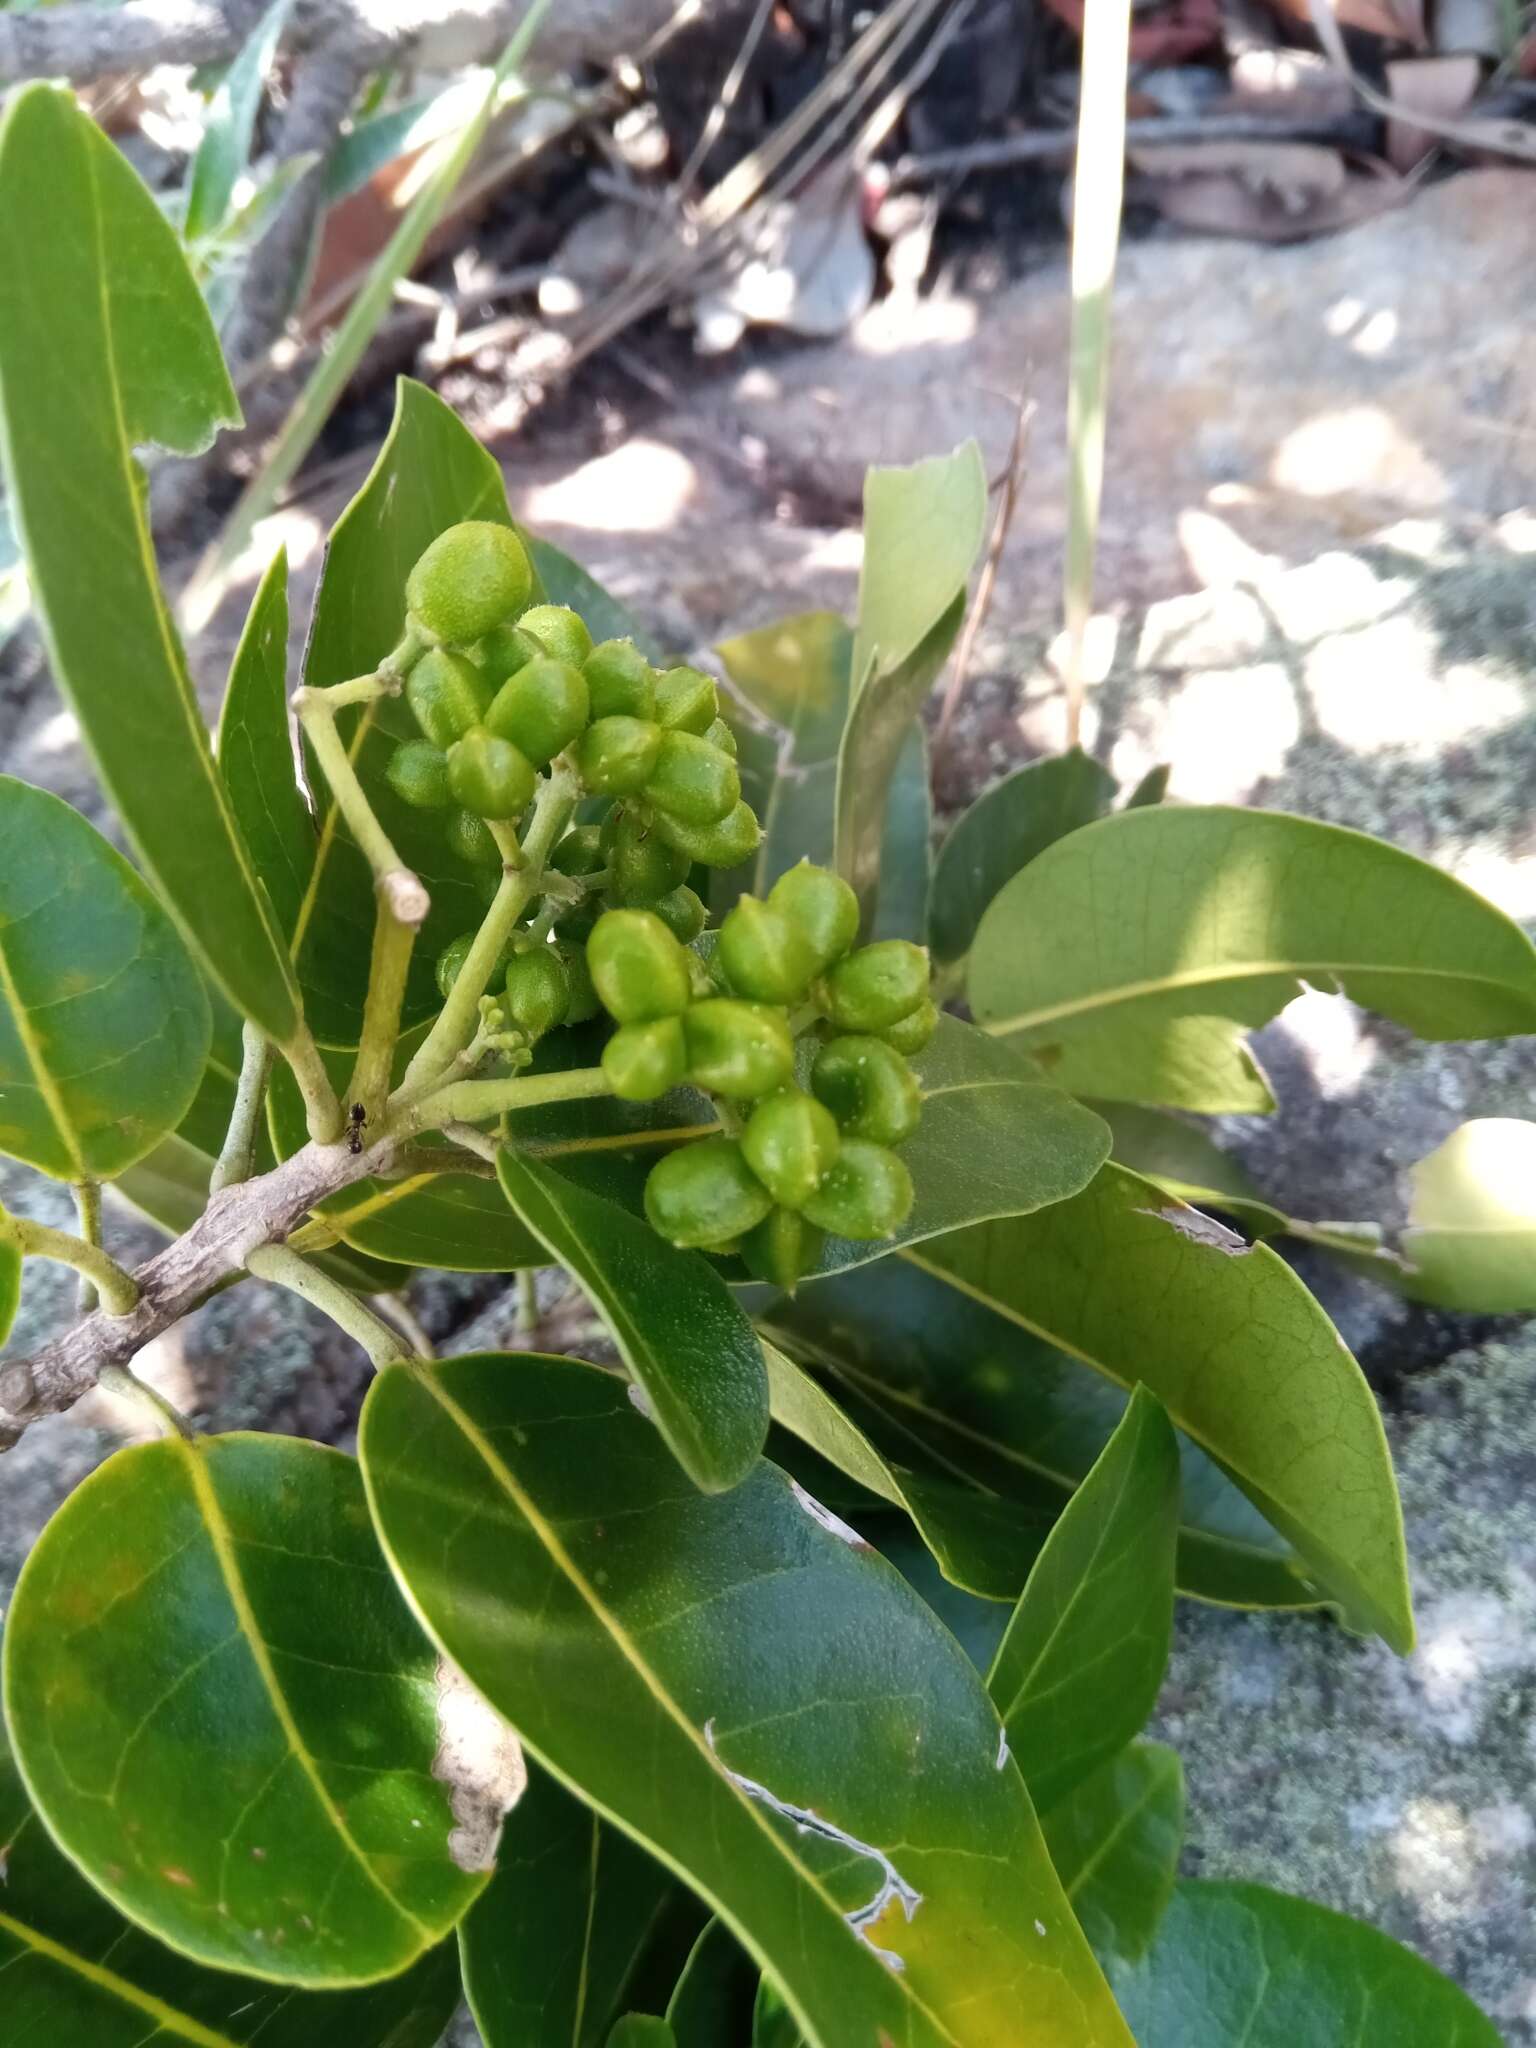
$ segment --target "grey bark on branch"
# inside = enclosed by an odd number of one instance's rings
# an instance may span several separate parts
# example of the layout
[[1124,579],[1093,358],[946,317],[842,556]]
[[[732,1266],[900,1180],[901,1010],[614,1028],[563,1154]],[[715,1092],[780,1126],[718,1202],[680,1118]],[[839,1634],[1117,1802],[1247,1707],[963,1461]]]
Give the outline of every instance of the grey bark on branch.
[[206,1211],[188,1231],[135,1272],[141,1298],[127,1315],[112,1317],[97,1310],[28,1359],[12,1361],[0,1369],[0,1449],[11,1448],[29,1422],[67,1408],[96,1386],[104,1368],[127,1365],[139,1351],[206,1299],[226,1279],[242,1270],[249,1255],[260,1246],[281,1241],[318,1203],[360,1179],[389,1169],[395,1140],[387,1139],[355,1155],[344,1142],[326,1145],[309,1144],[262,1177],[234,1185],[211,1197]]

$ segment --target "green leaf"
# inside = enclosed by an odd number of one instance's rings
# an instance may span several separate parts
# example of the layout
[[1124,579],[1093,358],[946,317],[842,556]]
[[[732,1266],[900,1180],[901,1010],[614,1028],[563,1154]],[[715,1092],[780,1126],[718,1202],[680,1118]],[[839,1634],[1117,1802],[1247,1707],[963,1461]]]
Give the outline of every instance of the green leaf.
[[1460,1989],[1417,1956],[1375,1929],[1310,1902],[1257,1885],[1187,1881],[1179,1882],[1151,1952],[1139,1965],[1115,1965],[1112,1981],[1141,2048],[1277,2048],[1385,2048],[1500,2048],[1501,2035]]
[[971,440],[951,454],[902,469],[870,469],[864,491],[864,548],[857,624],[851,658],[851,701],[839,748],[836,787],[836,866],[859,894],[867,928],[872,921],[889,791],[901,752],[926,693],[944,665],[965,613],[965,586],[983,537],[987,489],[979,447]]
[[30,1808],[8,1747],[0,1739],[0,1859],[6,1874],[0,1897],[0,1966],[7,2042],[54,2040],[77,2048],[141,2048],[149,2041],[188,2043],[194,2048],[329,2048],[338,2040],[350,2048],[434,2048],[460,1999],[457,1960],[452,1943],[440,1945],[404,1974],[383,1985],[338,1993],[302,1993],[191,1963],[115,1913],[55,1846]]
[[1241,1029],[1268,1021],[1307,984],[1350,997],[1429,1039],[1473,1038],[1536,1031],[1536,952],[1519,927],[1461,883],[1398,849],[1344,828],[1275,813],[1222,807],[1152,808],[1118,813],[1057,842],[1004,887],[981,921],[971,956],[969,992],[974,1014],[988,1029],[1050,1059],[1053,1076],[1074,1092],[1203,1110],[1235,1108],[1228,1089],[1201,1073],[1179,1031],[1189,1026],[1233,1045]]
[[589,572],[565,552],[519,525],[517,529],[526,543],[544,601],[573,608],[580,613],[596,643],[611,638],[632,638],[649,659],[659,659],[658,645],[622,603],[613,597]]
[[752,2048],[803,2048],[803,2038],[790,2010],[770,1980],[765,1977],[760,1982],[753,2015]]
[[269,1436],[239,1434],[194,1440],[171,1438],[117,1452],[67,1499],[27,1558],[10,1610],[4,1645],[5,1712],[26,1788],[56,1841],[122,1913],[196,1961],[280,1982],[337,1988],[396,1974],[442,1940],[483,1886],[502,1809],[517,1788],[483,1709],[426,1644],[378,1557],[356,1462],[322,1446]]
[[870,928],[872,939],[898,937],[921,943],[926,935],[931,874],[932,806],[927,736],[920,722],[914,721],[908,729],[892,777],[883,829],[875,914]]
[[464,1988],[485,2048],[598,2048],[608,2034],[642,1949],[667,1897],[667,1877],[641,1850],[541,1771],[531,1770],[527,1786],[505,1824],[494,1877],[459,1928]]
[[556,1262],[570,1269],[600,1314],[665,1441],[691,1479],[708,1492],[725,1491],[746,1477],[762,1452],[768,1425],[768,1386],[761,1345],[746,1317],[704,1255],[671,1247],[641,1220],[516,1150],[502,1148],[497,1169],[506,1201]]
[[11,1329],[19,1302],[21,1277],[21,1261],[19,1253],[7,1242],[0,1245],[0,1345],[4,1342]]
[[[401,1173],[393,1179],[370,1177],[320,1204],[316,1213],[356,1252],[393,1265],[454,1271],[507,1272],[543,1262],[541,1246],[512,1213],[494,1180],[469,1173],[445,1173],[430,1167],[412,1172],[409,1147],[400,1156]],[[290,1071],[274,1069],[268,1096],[268,1122],[277,1156],[288,1158],[308,1141],[303,1102]],[[350,1055],[332,1051],[321,1054],[336,1089],[344,1087],[352,1064]],[[397,1082],[422,1033],[403,1038],[395,1053],[392,1080]]]
[[216,93],[190,172],[183,233],[189,243],[215,234],[229,215],[238,180],[248,167],[257,115],[291,0],[274,0],[228,67]]
[[720,1919],[711,1919],[697,1938],[668,2003],[666,2016],[678,2048],[723,2048],[745,2036],[745,2013],[750,2009],[752,1979],[751,1966],[731,1930]]
[[239,414],[208,315],[172,229],[127,163],[67,94],[34,85],[16,95],[0,129],[0,449],[55,676],[71,702],[109,793],[161,895],[230,999],[280,1044],[293,1037],[299,1015],[292,978],[246,859],[156,575],[134,448],[145,443],[194,454]]
[[674,2036],[666,2020],[655,2015],[632,2013],[624,2016],[615,2024],[607,2039],[607,2048],[675,2048]]
[[974,802],[946,837],[935,869],[929,917],[929,942],[939,962],[958,961],[970,948],[983,913],[1004,884],[1055,841],[1100,817],[1117,790],[1113,776],[1075,747],[1064,754],[1032,762],[1010,774]]
[[[367,479],[332,530],[315,604],[304,669],[305,684],[318,688],[371,672],[398,641],[404,625],[404,580],[421,552],[444,528],[468,518],[510,523],[500,467],[449,408],[417,382],[400,379],[392,427]],[[478,928],[484,910],[468,869],[445,846],[442,815],[409,807],[390,787],[384,774],[396,743],[420,735],[403,696],[344,713],[338,721],[370,803],[403,859],[425,883],[433,904],[414,948],[403,1016],[405,1028],[436,1014],[442,1005],[434,975],[435,959],[452,939]],[[341,1047],[357,1043],[374,927],[374,882],[320,778],[312,781],[320,795],[320,836],[302,906],[291,928],[292,948],[312,1027],[323,1043]]]
[[[764,1320],[770,1334],[829,1380],[839,1408],[885,1456],[923,1475],[938,1474],[1013,1511],[1023,1527],[1038,1521],[1041,1539],[1093,1464],[1124,1412],[1126,1396],[1097,1373],[936,1272],[924,1271],[908,1256],[897,1256],[829,1280],[768,1307]],[[1183,1592],[1228,1606],[1293,1608],[1320,1604],[1292,1550],[1199,1447],[1181,1437],[1182,1495],[1176,1583]],[[1027,1574],[1022,1570],[1006,1594],[1016,1600]]]
[[203,984],[173,925],[138,876],[90,824],[61,799],[0,775],[0,1150],[62,1180],[110,1179],[141,1158],[178,1124],[192,1102],[210,1042],[210,1010]]
[[1401,1250],[1411,1269],[1402,1283],[1407,1294],[1447,1308],[1495,1313],[1526,1312],[1536,1307],[1536,1124],[1515,1119],[1491,1118],[1468,1121],[1411,1170],[1410,1210]]
[[816,1452],[826,1462],[883,1501],[906,1511],[949,1582],[981,1597],[998,1600],[1012,1599],[1026,1579],[1060,1505],[1042,1488],[1042,1499],[1027,1502],[955,1484],[929,1470],[900,1466],[885,1457],[845,1410],[807,1373],[771,1344],[764,1347],[774,1421]]
[[282,930],[293,929],[315,860],[316,838],[313,821],[299,788],[289,720],[286,680],[289,618],[286,550],[280,550],[269,566],[254,597],[230,672],[217,738],[217,761],[234,814],[257,878],[266,891]]
[[1158,1395],[1173,1421],[1210,1454],[1305,1560],[1316,1589],[1340,1605],[1350,1626],[1379,1633],[1401,1653],[1413,1643],[1400,1508],[1380,1417],[1370,1390],[1327,1316],[1285,1263],[1262,1244],[1252,1246],[1122,1168],[1110,1166],[1081,1195],[1034,1214],[957,1232],[912,1250],[908,1256],[1129,1390],[1139,1379]]
[[1111,1128],[1113,1158],[1190,1205],[1232,1215],[1254,1236],[1281,1235],[1291,1227],[1291,1218],[1264,1200],[1240,1162],[1217,1146],[1205,1132],[1171,1114],[1131,1104],[1094,1100],[1091,1105]]
[[1121,1423],[1045,1542],[988,1676],[988,1686],[1037,1812],[1043,1815],[1138,1733],[1154,1708],[1166,1669],[1172,1631],[1175,1541],[1178,1521],[1179,1461],[1176,1441],[1162,1405],[1139,1385]]
[[1101,1961],[1117,1955],[1134,1962],[1146,1953],[1173,1892],[1184,1828],[1185,1791],[1182,1765],[1176,1752],[1160,1744],[1138,1741],[1105,1763],[1054,1808],[1042,1824],[1052,1860],[1083,1930]]
[[371,1506],[388,1556],[433,1636],[548,1767],[678,1870],[775,1978],[815,2048],[886,2035],[906,2048],[955,2048],[1009,2038],[1022,2008],[1041,2031],[1082,2045],[1129,2043],[1052,1874],[1018,1773],[996,1768],[999,1728],[973,1669],[904,1583],[863,1545],[844,1540],[765,1462],[728,1495],[684,1492],[671,1457],[613,1377],[570,1360],[526,1356],[455,1358],[429,1370],[389,1368],[370,1387],[359,1436]]

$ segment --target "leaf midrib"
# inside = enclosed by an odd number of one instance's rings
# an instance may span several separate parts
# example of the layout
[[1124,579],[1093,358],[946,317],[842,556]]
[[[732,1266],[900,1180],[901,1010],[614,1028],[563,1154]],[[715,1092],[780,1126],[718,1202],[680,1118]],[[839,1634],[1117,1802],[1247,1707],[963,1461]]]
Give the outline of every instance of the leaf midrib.
[[64,1151],[74,1168],[74,1178],[84,1180],[90,1177],[89,1168],[79,1147],[78,1136],[68,1116],[54,1077],[45,1062],[30,1021],[30,1015],[15,981],[4,944],[5,925],[0,923],[0,995],[11,1015],[19,1044],[35,1079],[34,1083]]
[[241,2048],[232,2036],[211,2030],[98,1963],[94,1963],[0,1909],[0,1932],[5,1932],[37,1954],[79,1976],[102,1991],[137,2010],[156,2022],[157,2029],[172,2031],[197,2048]]
[[[599,1626],[660,1709],[706,1765],[711,1781],[724,1789],[773,1850],[790,1867],[808,1895],[833,1916],[842,1932],[850,1934],[856,1948],[862,1941],[835,1900],[769,1824],[754,1801],[744,1793],[685,1714],[564,1545],[552,1524],[544,1517],[477,1423],[442,1386],[439,1375],[407,1366],[393,1369],[408,1372],[415,1384],[436,1401],[467,1440],[516,1512],[523,1517],[550,1559],[590,1611]],[[899,1973],[890,1973],[890,1986],[933,2026],[939,2038],[957,2048],[964,2046]]]
[[1536,993],[1524,992],[1513,982],[1466,970],[1434,967],[1405,962],[1329,961],[1311,959],[1300,961],[1251,960],[1181,970],[1148,979],[1119,983],[1112,988],[1004,1017],[977,1020],[989,1035],[1002,1036],[1040,1029],[1064,1019],[1115,1009],[1154,996],[1179,990],[1280,977],[1302,981],[1312,975],[1352,976],[1363,974],[1407,976],[1493,989],[1517,996],[1523,995],[1536,1007]]

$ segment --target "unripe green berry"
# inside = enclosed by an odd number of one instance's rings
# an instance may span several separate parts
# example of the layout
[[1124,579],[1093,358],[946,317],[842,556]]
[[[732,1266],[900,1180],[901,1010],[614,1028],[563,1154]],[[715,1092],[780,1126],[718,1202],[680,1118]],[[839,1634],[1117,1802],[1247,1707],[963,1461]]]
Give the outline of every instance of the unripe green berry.
[[436,983],[441,996],[446,1001],[474,942],[475,933],[466,933],[450,942],[438,957],[435,968]]
[[849,1138],[814,1196],[805,1204],[804,1213],[813,1224],[833,1235],[857,1241],[873,1241],[891,1236],[909,1216],[915,1198],[910,1174],[899,1156],[881,1145]]
[[765,1219],[744,1237],[739,1250],[753,1277],[792,1293],[800,1278],[818,1266],[824,1234],[794,1210],[776,1206]]
[[595,720],[582,735],[577,751],[577,766],[586,786],[597,793],[618,796],[635,794],[647,783],[654,769],[662,738],[661,729],[653,722],[620,713]]
[[720,869],[735,867],[752,855],[761,841],[761,829],[754,813],[745,801],[739,801],[725,816],[713,824],[698,827],[661,809],[656,812],[655,829],[692,861]]
[[455,801],[481,818],[502,821],[518,818],[532,799],[537,778],[533,766],[515,745],[479,726],[473,727],[448,750],[448,781]]
[[847,1135],[892,1147],[901,1143],[916,1129],[921,1115],[921,1091],[903,1056],[878,1037],[851,1035],[831,1039],[818,1053],[811,1075],[811,1089]]
[[386,778],[394,793],[413,808],[440,809],[448,805],[450,798],[447,760],[443,751],[425,740],[405,742],[395,749],[386,768]]
[[699,1087],[736,1099],[752,1099],[769,1093],[788,1082],[793,1072],[793,1046],[785,1015],[768,1007],[717,997],[693,1003],[684,1019],[690,1079]]
[[646,1214],[653,1228],[666,1240],[680,1247],[718,1247],[742,1236],[762,1221],[772,1207],[769,1195],[748,1166],[739,1144],[729,1137],[717,1137],[686,1145],[660,1159],[647,1178],[644,1197]]
[[411,670],[404,687],[407,700],[424,735],[434,745],[445,750],[484,717],[494,691],[482,671],[464,655],[436,647],[420,657]]
[[590,1021],[599,1015],[602,1007],[594,985],[584,945],[560,947],[560,956],[566,964],[570,994],[565,1022],[573,1026]]
[[877,1035],[904,1057],[911,1057],[922,1051],[932,1038],[938,1026],[939,1012],[931,998],[919,1004],[917,1008]]
[[489,731],[514,743],[537,766],[544,766],[574,741],[587,725],[589,706],[587,686],[579,669],[563,660],[541,655],[522,667],[502,685],[483,719]]
[[637,817],[631,808],[610,813],[612,828],[604,827],[605,848],[614,894],[626,905],[652,906],[684,881],[690,868],[687,858]]
[[686,1054],[681,1020],[677,1015],[621,1026],[605,1045],[601,1065],[612,1092],[622,1100],[651,1101],[682,1083],[686,1069]]
[[455,645],[472,644],[527,603],[533,584],[532,568],[524,545],[509,527],[493,522],[469,521],[450,527],[430,544],[411,570],[405,586],[409,614],[435,639]]
[[791,920],[771,906],[748,894],[728,913],[720,928],[716,958],[733,991],[754,1001],[794,1005],[804,996],[818,968],[811,947]]
[[768,905],[793,923],[806,942],[814,960],[814,972],[823,973],[853,945],[859,926],[858,900],[850,885],[839,875],[804,860],[780,876],[768,893]]
[[650,804],[693,826],[706,827],[725,817],[740,799],[740,778],[734,760],[704,739],[687,732],[663,732],[654,767],[644,789]]
[[478,868],[500,870],[503,863],[502,854],[485,820],[468,810],[458,809],[451,814],[444,832],[450,850],[467,863]]
[[653,670],[630,639],[612,639],[599,644],[589,654],[583,666],[589,690],[594,720],[619,715],[651,721],[655,714],[655,687]]
[[929,997],[929,965],[926,950],[906,940],[893,939],[875,942],[847,956],[832,969],[827,980],[829,1015],[840,1030],[859,1033],[879,1033],[907,1016]]
[[738,744],[736,736],[730,725],[722,718],[717,717],[705,730],[703,737],[729,755],[734,759],[738,757]]
[[705,905],[691,887],[680,885],[658,899],[650,906],[683,945],[688,946],[703,932],[707,921]]
[[599,872],[606,864],[601,845],[601,828],[595,824],[584,824],[569,829],[550,854],[547,865],[568,876],[579,877]]
[[575,611],[565,606],[545,604],[534,606],[519,616],[518,629],[536,640],[546,654],[579,669],[592,651],[592,640],[585,623]]
[[687,1008],[691,994],[687,953],[659,918],[647,910],[620,909],[607,911],[597,920],[587,944],[587,960],[597,994],[611,1015],[622,1024],[679,1014]]
[[793,1087],[787,1087],[766,1098],[755,1107],[741,1136],[742,1148],[750,1166],[778,1203],[792,1211],[804,1208],[839,1155],[841,1140],[836,1121],[821,1102]]
[[565,1020],[569,1010],[571,991],[569,970],[559,951],[544,943],[514,954],[507,968],[505,987],[507,1016],[533,1041]]
[[495,628],[477,644],[474,653],[475,663],[494,688],[498,688],[527,664],[545,653],[543,646],[517,626],[504,624]]
[[703,736],[718,717],[717,687],[713,679],[695,667],[679,666],[665,672],[657,678],[655,686],[656,719],[666,729]]

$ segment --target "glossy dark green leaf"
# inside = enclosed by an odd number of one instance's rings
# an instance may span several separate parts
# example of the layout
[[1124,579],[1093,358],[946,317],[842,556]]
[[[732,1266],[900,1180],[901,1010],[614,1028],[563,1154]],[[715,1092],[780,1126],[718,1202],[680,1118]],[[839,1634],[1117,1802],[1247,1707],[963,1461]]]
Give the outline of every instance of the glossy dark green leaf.
[[[401,378],[392,426],[368,477],[331,532],[315,604],[304,665],[305,683],[318,688],[370,672],[397,643],[404,627],[404,580],[423,549],[446,527],[469,518],[510,523],[500,467],[450,409],[422,385]],[[396,743],[421,736],[403,696],[342,714],[338,722],[369,800],[401,857],[425,883],[433,903],[414,948],[403,1018],[407,1029],[442,1007],[433,972],[437,956],[454,938],[478,928],[484,909],[468,868],[452,856],[445,842],[442,813],[409,807],[391,788],[384,774]],[[371,949],[375,908],[372,876],[324,789],[323,779],[315,779],[321,834],[303,902],[290,934],[309,1020],[324,1044],[356,1044]]]
[[1145,773],[1126,797],[1123,807],[1128,810],[1157,805],[1165,800],[1171,773],[1171,764],[1160,763],[1155,765]]
[[934,871],[928,936],[936,961],[958,961],[969,949],[984,911],[1005,883],[1052,843],[1102,815],[1116,794],[1114,777],[1076,747],[1063,754],[1029,763],[1007,776],[973,803],[946,837]]
[[642,1221],[528,1156],[508,1147],[502,1149],[497,1168],[505,1199],[554,1260],[572,1273],[595,1306],[666,1442],[688,1475],[709,1493],[729,1489],[748,1475],[763,1449],[768,1427],[768,1383],[760,1342],[726,1285],[700,1252],[676,1250]]
[[675,2048],[674,2035],[666,2020],[658,2016],[633,2012],[624,2016],[615,2024],[607,2038],[607,2048]]
[[1184,1776],[1178,1753],[1158,1743],[1137,1742],[1103,1764],[1052,1809],[1043,1822],[1048,1849],[1080,1924],[1102,1962],[1115,1955],[1134,1962],[1146,1953],[1173,1892],[1184,1830]]
[[1304,1559],[1315,1588],[1340,1605],[1351,1626],[1378,1633],[1403,1652],[1413,1641],[1400,1508],[1382,1425],[1373,1396],[1330,1321],[1290,1268],[1263,1244],[1251,1245],[1122,1168],[1110,1166],[1081,1195],[1030,1215],[961,1231],[910,1250],[909,1257],[1128,1389],[1141,1380],[1161,1399],[1172,1420],[1214,1458]]
[[1178,1884],[1151,1951],[1138,1965],[1114,1964],[1112,1981],[1141,2048],[1313,2048],[1500,2048],[1501,2034],[1462,1991],[1412,1952],[1362,1922],[1258,1885],[1184,1880]]
[[118,1452],[69,1496],[29,1555],[10,1607],[4,1643],[5,1713],[27,1791],[54,1838],[121,1912],[194,1960],[285,1983],[338,1987],[396,1974],[442,1940],[483,1886],[502,1810],[521,1782],[516,1746],[423,1638],[377,1553],[356,1462],[313,1443],[240,1433],[192,1441],[174,1437]]
[[678,2048],[731,2048],[747,2039],[753,1995],[753,1973],[749,1960],[730,1929],[720,1919],[712,1919],[697,1938],[668,2003],[666,2016]]
[[[996,1499],[1045,1533],[1100,1453],[1124,1411],[1126,1396],[1096,1372],[942,1276],[899,1255],[828,1280],[772,1304],[763,1314],[768,1333],[825,1378],[838,1405],[883,1455],[923,1474],[942,1473],[955,1485]],[[1176,1583],[1182,1592],[1226,1605],[1292,1608],[1319,1604],[1295,1553],[1202,1450],[1181,1437],[1182,1491]],[[1007,1591],[1011,1600],[1023,1589],[1023,1573]]]
[[21,1273],[20,1255],[8,1244],[0,1244],[0,1343],[4,1342],[13,1323],[19,1300]]
[[[403,1156],[404,1171],[389,1180],[369,1176],[319,1206],[318,1213],[355,1252],[396,1265],[459,1271],[507,1272],[543,1262],[539,1244],[512,1213],[494,1181],[486,1177],[429,1170],[410,1172],[408,1153]],[[269,1124],[278,1156],[289,1157],[308,1140],[303,1103],[291,1074],[285,1068],[274,1071],[269,1093]],[[335,1087],[343,1088],[352,1065],[351,1054],[329,1051],[322,1055]],[[398,1078],[421,1036],[420,1030],[397,1048],[394,1079]]]
[[315,860],[316,830],[299,787],[289,721],[287,679],[288,605],[286,552],[280,550],[269,566],[254,597],[230,671],[217,739],[218,767],[255,874],[266,891],[282,930],[293,930]]
[[230,212],[238,182],[249,165],[255,126],[267,79],[288,12],[290,0],[274,0],[230,63],[218,87],[191,167],[183,232],[189,242],[216,234]]
[[1222,807],[1156,807],[1115,814],[1055,843],[1005,886],[981,920],[971,955],[968,993],[978,1022],[1051,1060],[1053,1075],[1074,1092],[1201,1110],[1247,1107],[1191,1062],[1179,1028],[1191,1024],[1235,1044],[1243,1028],[1265,1023],[1307,985],[1339,992],[1430,1039],[1477,1038],[1536,1030],[1536,949],[1514,923],[1462,883],[1389,845],[1350,830],[1281,814]]
[[61,799],[8,777],[0,777],[0,1150],[60,1179],[109,1179],[141,1158],[180,1123],[192,1101],[211,1041],[208,995],[176,929],[137,874],[90,824]]
[[871,927],[871,938],[901,937],[921,944],[926,936],[931,875],[932,806],[927,738],[921,723],[914,721],[907,733],[892,776],[882,840],[875,913]]
[[1266,1236],[1284,1233],[1292,1220],[1265,1200],[1239,1161],[1219,1148],[1202,1130],[1169,1113],[1131,1104],[1096,1100],[1091,1104],[1111,1129],[1113,1158],[1192,1206],[1234,1216],[1251,1235]]
[[772,1345],[765,1345],[773,1419],[829,1464],[882,1501],[907,1512],[948,1580],[985,1599],[1009,1600],[1017,1596],[1061,1507],[1043,1487],[1035,1500],[1004,1496],[980,1487],[953,1483],[936,1460],[925,1460],[900,1464],[884,1456],[848,1413],[815,1379]]
[[150,2041],[191,2044],[191,2048],[367,2048],[434,2048],[460,1999],[455,1947],[447,1942],[387,1984],[338,1993],[302,1993],[190,1962],[119,1916],[57,1849],[30,1807],[8,1749],[0,1742],[0,1865],[6,1874],[0,1896],[0,2013],[7,2044],[56,2042],[63,2048],[142,2048]]
[[636,1961],[666,1899],[668,1877],[640,1849],[541,1771],[532,1769],[527,1787],[505,1823],[494,1878],[460,1925],[464,1989],[485,2048],[601,2048],[625,1995]]
[[1179,1490],[1179,1451],[1166,1414],[1155,1397],[1138,1385],[1124,1417],[1045,1542],[988,1676],[988,1686],[1037,1811],[1042,1815],[1129,1742],[1152,1713],[1166,1669],[1171,1638]]
[[804,2038],[789,2008],[770,1980],[765,1977],[760,1982],[753,2015],[752,2048],[803,2048]]
[[193,454],[240,417],[209,317],[171,226],[127,163],[69,94],[34,85],[16,95],[0,129],[0,452],[56,679],[71,701],[105,785],[159,891],[232,1001],[280,1044],[292,1037],[299,1016],[292,976],[241,844],[157,578],[134,449],[147,443]]
[[1129,2043],[1052,1874],[1018,1773],[997,1767],[1000,1730],[974,1671],[904,1583],[863,1544],[846,1540],[765,1461],[731,1493],[706,1497],[686,1487],[661,1441],[612,1376],[567,1359],[462,1357],[428,1369],[388,1368],[370,1388],[359,1437],[371,1504],[385,1549],[422,1618],[445,1650],[547,1765],[684,1875],[774,1977],[815,2048],[886,2034],[905,2048],[956,2048],[1008,2038],[1021,2008],[1078,2048]]

